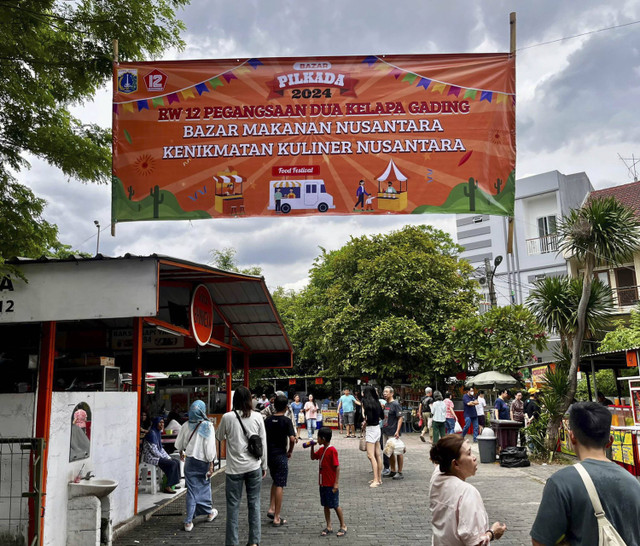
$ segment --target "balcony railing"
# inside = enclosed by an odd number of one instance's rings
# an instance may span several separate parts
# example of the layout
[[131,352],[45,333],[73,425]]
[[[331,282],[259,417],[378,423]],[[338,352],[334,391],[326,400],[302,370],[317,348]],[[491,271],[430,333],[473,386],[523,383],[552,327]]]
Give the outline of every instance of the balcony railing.
[[527,255],[533,255],[544,254],[558,251],[558,238],[557,234],[551,234],[543,237],[526,240],[527,246]]
[[638,304],[638,286],[630,286],[626,287],[620,287],[612,290],[614,298],[614,302],[619,308],[624,307],[632,306]]

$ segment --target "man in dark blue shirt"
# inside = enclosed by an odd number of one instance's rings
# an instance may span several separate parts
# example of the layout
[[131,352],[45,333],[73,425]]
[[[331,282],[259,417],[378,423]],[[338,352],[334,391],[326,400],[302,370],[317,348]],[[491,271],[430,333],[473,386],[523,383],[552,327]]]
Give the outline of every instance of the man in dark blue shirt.
[[463,399],[465,425],[462,431],[463,439],[473,426],[473,441],[477,443],[478,429],[478,417],[476,407],[478,403],[475,397],[473,388],[465,387],[464,388],[465,393]]
[[499,396],[496,400],[494,408],[495,419],[499,419],[510,420],[510,412],[508,404],[506,402],[509,396],[509,391],[505,389],[501,391]]

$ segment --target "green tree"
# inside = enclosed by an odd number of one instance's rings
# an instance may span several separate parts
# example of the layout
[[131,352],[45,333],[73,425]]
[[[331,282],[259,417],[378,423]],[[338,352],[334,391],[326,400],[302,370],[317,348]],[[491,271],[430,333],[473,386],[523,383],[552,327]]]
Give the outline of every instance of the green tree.
[[457,259],[461,248],[446,234],[429,226],[408,226],[403,229],[388,234],[353,238],[339,250],[328,252],[323,249],[310,271],[310,283],[298,296],[296,304],[296,325],[292,334],[300,348],[300,357],[304,362],[313,363],[330,373],[346,375],[373,374],[382,379],[410,373],[416,381],[439,372],[450,372],[457,366],[444,347],[450,320],[477,312],[477,283],[469,278],[472,268],[467,262]]
[[236,272],[249,275],[260,276],[262,275],[262,269],[258,266],[252,266],[243,268],[238,265],[236,258],[237,251],[231,247],[226,247],[221,250],[212,250],[210,254],[211,256],[210,265],[219,269]]
[[7,0],[2,2],[2,22],[0,26],[0,177],[0,222],[12,217],[15,242],[7,240],[7,231],[2,231],[4,241],[0,246],[0,268],[5,260],[15,256],[38,257],[57,242],[57,229],[42,218],[43,201],[34,197],[29,190],[17,183],[12,174],[28,166],[27,152],[60,169],[65,176],[89,182],[106,182],[110,180],[111,162],[111,131],[92,124],[86,124],[72,115],[69,108],[90,99],[96,91],[112,79],[113,40],[118,39],[120,60],[138,60],[158,55],[167,48],[184,46],[179,35],[184,25],[175,18],[175,11],[186,4],[189,0],[134,0],[126,2],[82,0],[77,2],[58,0]]
[[637,309],[631,311],[629,323],[628,326],[623,320],[615,321],[616,329],[607,333],[598,348],[598,352],[605,352],[629,349],[631,348],[640,347],[640,311]]
[[532,359],[532,350],[542,351],[546,346],[546,335],[544,329],[529,310],[521,305],[495,307],[481,315],[465,316],[454,321],[447,335],[447,344],[457,363],[464,368],[475,361],[479,366],[479,371],[495,370],[513,374]]
[[[577,386],[577,372],[580,360],[582,345],[588,325],[587,320],[589,304],[591,299],[594,267],[599,263],[614,265],[630,259],[640,247],[640,220],[633,209],[622,204],[613,197],[592,199],[580,209],[571,211],[564,221],[559,224],[560,250],[576,258],[582,267],[582,290],[577,310],[577,321],[571,349],[571,362],[568,373],[569,387],[561,408],[563,412],[568,408],[576,392]],[[550,419],[549,427],[557,425]]]

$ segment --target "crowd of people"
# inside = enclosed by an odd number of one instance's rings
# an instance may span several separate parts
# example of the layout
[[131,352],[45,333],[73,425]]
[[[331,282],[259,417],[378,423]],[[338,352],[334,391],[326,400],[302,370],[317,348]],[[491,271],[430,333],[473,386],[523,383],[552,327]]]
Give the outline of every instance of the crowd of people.
[[[210,479],[216,457],[216,440],[226,442],[225,492],[226,498],[226,545],[239,544],[239,511],[244,488],[247,496],[248,518],[248,545],[258,545],[261,539],[261,488],[268,469],[272,480],[267,517],[276,528],[288,524],[282,513],[283,499],[288,480],[289,460],[300,437],[300,424],[307,426],[307,443],[311,460],[319,462],[318,479],[320,502],[324,512],[325,526],[320,535],[346,536],[348,529],[339,499],[340,467],[338,450],[332,444],[332,430],[328,427],[316,428],[318,407],[311,393],[304,404],[298,394],[290,403],[284,392],[278,391],[269,399],[256,400],[245,386],[234,391],[231,411],[224,414],[216,431],[208,418],[204,402],[197,400],[190,407],[187,422],[179,430],[175,446],[184,464],[187,512],[183,530],[190,532],[198,515],[212,522],[218,514],[212,503]],[[547,481],[531,534],[533,546],[559,544],[597,544],[603,517],[624,541],[614,544],[640,544],[640,484],[631,474],[606,458],[605,449],[610,443],[611,414],[603,405],[590,402],[574,403],[570,409],[570,433],[580,464],[561,469]],[[507,533],[507,524],[497,521],[491,524],[480,492],[466,480],[476,474],[479,465],[471,447],[484,423],[486,402],[483,392],[465,388],[463,399],[464,427],[458,425],[451,394],[427,388],[419,406],[419,414],[424,422],[420,438],[425,443],[432,433],[429,456],[435,467],[428,487],[434,546],[485,545]],[[403,480],[402,409],[391,386],[384,387],[381,398],[375,387],[366,385],[355,397],[347,387],[338,401],[338,409],[342,410],[348,439],[356,436],[355,414],[360,414],[363,439],[373,476],[369,487],[381,487],[384,476]],[[163,417],[148,421],[142,459],[159,466],[167,476],[167,494],[179,479],[179,463],[166,454],[159,439],[164,426]],[[510,393],[503,389],[493,406],[494,418],[530,422],[541,413],[535,390],[531,391],[526,404],[520,391],[509,404]],[[332,510],[337,517],[339,526],[336,532],[332,522]],[[620,500],[620,490],[625,490],[624,507]]]

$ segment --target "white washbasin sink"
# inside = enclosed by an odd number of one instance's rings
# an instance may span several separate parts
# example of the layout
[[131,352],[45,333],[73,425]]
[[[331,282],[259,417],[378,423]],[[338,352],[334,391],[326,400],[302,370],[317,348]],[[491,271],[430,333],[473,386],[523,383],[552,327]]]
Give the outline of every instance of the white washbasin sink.
[[77,483],[73,482],[69,483],[69,497],[71,498],[83,496],[94,496],[100,498],[104,497],[111,493],[118,485],[118,481],[107,479],[92,478],[89,480],[82,480]]

